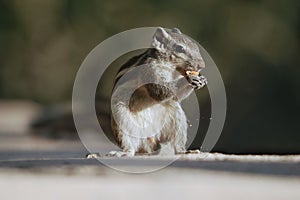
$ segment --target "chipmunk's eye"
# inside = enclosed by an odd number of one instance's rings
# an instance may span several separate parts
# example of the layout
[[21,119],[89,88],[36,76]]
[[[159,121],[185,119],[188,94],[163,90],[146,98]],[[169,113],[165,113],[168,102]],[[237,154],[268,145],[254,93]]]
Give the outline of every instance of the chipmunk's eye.
[[175,51],[179,53],[185,53],[185,51],[184,47],[180,45],[176,45],[175,47]]

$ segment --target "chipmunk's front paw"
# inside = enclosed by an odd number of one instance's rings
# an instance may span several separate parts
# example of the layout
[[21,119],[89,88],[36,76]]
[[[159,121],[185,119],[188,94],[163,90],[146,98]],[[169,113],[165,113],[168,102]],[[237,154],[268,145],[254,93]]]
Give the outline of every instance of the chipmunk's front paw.
[[206,78],[204,76],[200,76],[190,75],[187,77],[188,82],[192,85],[194,89],[199,89],[203,87],[208,83]]

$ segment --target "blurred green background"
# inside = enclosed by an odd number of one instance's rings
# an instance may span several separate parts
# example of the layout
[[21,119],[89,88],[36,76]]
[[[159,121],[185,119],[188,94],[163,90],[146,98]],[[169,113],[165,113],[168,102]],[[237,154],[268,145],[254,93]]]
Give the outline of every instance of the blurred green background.
[[226,122],[222,136],[213,150],[230,153],[300,153],[300,131],[299,127],[300,95],[300,72],[299,68],[300,60],[299,56],[300,44],[300,1],[296,0],[279,1],[269,0],[239,1],[202,0],[198,1],[188,0],[184,1],[174,0],[159,1],[155,0],[110,1],[54,0],[0,0],[0,98],[9,100],[16,99],[24,99],[34,101],[44,105],[50,105],[71,101],[72,88],[76,73],[81,63],[90,50],[107,37],[128,29],[147,26],[178,27],[186,34],[198,41],[210,54],[216,63],[223,77],[227,93],[228,103],[228,109]]

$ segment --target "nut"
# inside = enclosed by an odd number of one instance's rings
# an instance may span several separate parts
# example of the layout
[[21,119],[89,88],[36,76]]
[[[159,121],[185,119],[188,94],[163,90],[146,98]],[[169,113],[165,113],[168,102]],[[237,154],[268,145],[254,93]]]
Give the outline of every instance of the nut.
[[192,75],[199,76],[199,72],[195,71],[186,71],[186,75]]

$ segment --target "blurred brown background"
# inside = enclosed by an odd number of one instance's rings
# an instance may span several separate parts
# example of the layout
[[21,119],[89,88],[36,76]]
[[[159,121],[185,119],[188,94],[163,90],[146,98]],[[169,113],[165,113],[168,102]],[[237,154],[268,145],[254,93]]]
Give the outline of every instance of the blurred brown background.
[[[12,126],[19,126],[17,120],[21,116],[10,115],[13,109],[20,111],[16,106],[8,103],[17,100],[33,102],[39,106],[49,106],[67,104],[71,101],[72,88],[76,73],[81,63],[90,50],[103,40],[112,35],[131,28],[150,26],[177,27],[200,43],[210,54],[216,63],[223,77],[227,94],[228,105],[227,120],[221,138],[213,150],[229,153],[300,153],[300,131],[299,127],[300,95],[300,72],[299,68],[300,60],[299,56],[300,44],[300,1],[295,0],[281,1],[266,0],[244,1],[220,1],[214,0],[188,1],[170,0],[161,1],[153,0],[111,1],[49,0],[30,0],[26,1],[18,0],[0,0],[0,97],[4,103],[0,110],[1,127],[0,134],[4,132],[8,134],[9,130],[5,130],[6,118],[12,116]],[[203,101],[204,121],[209,118],[208,102]],[[45,114],[63,112],[69,108],[56,107],[57,111],[45,111]],[[105,91],[99,95],[106,101],[109,91]],[[22,108],[31,107],[25,103]],[[69,115],[65,118],[72,122]],[[193,145],[197,146],[200,140]]]

